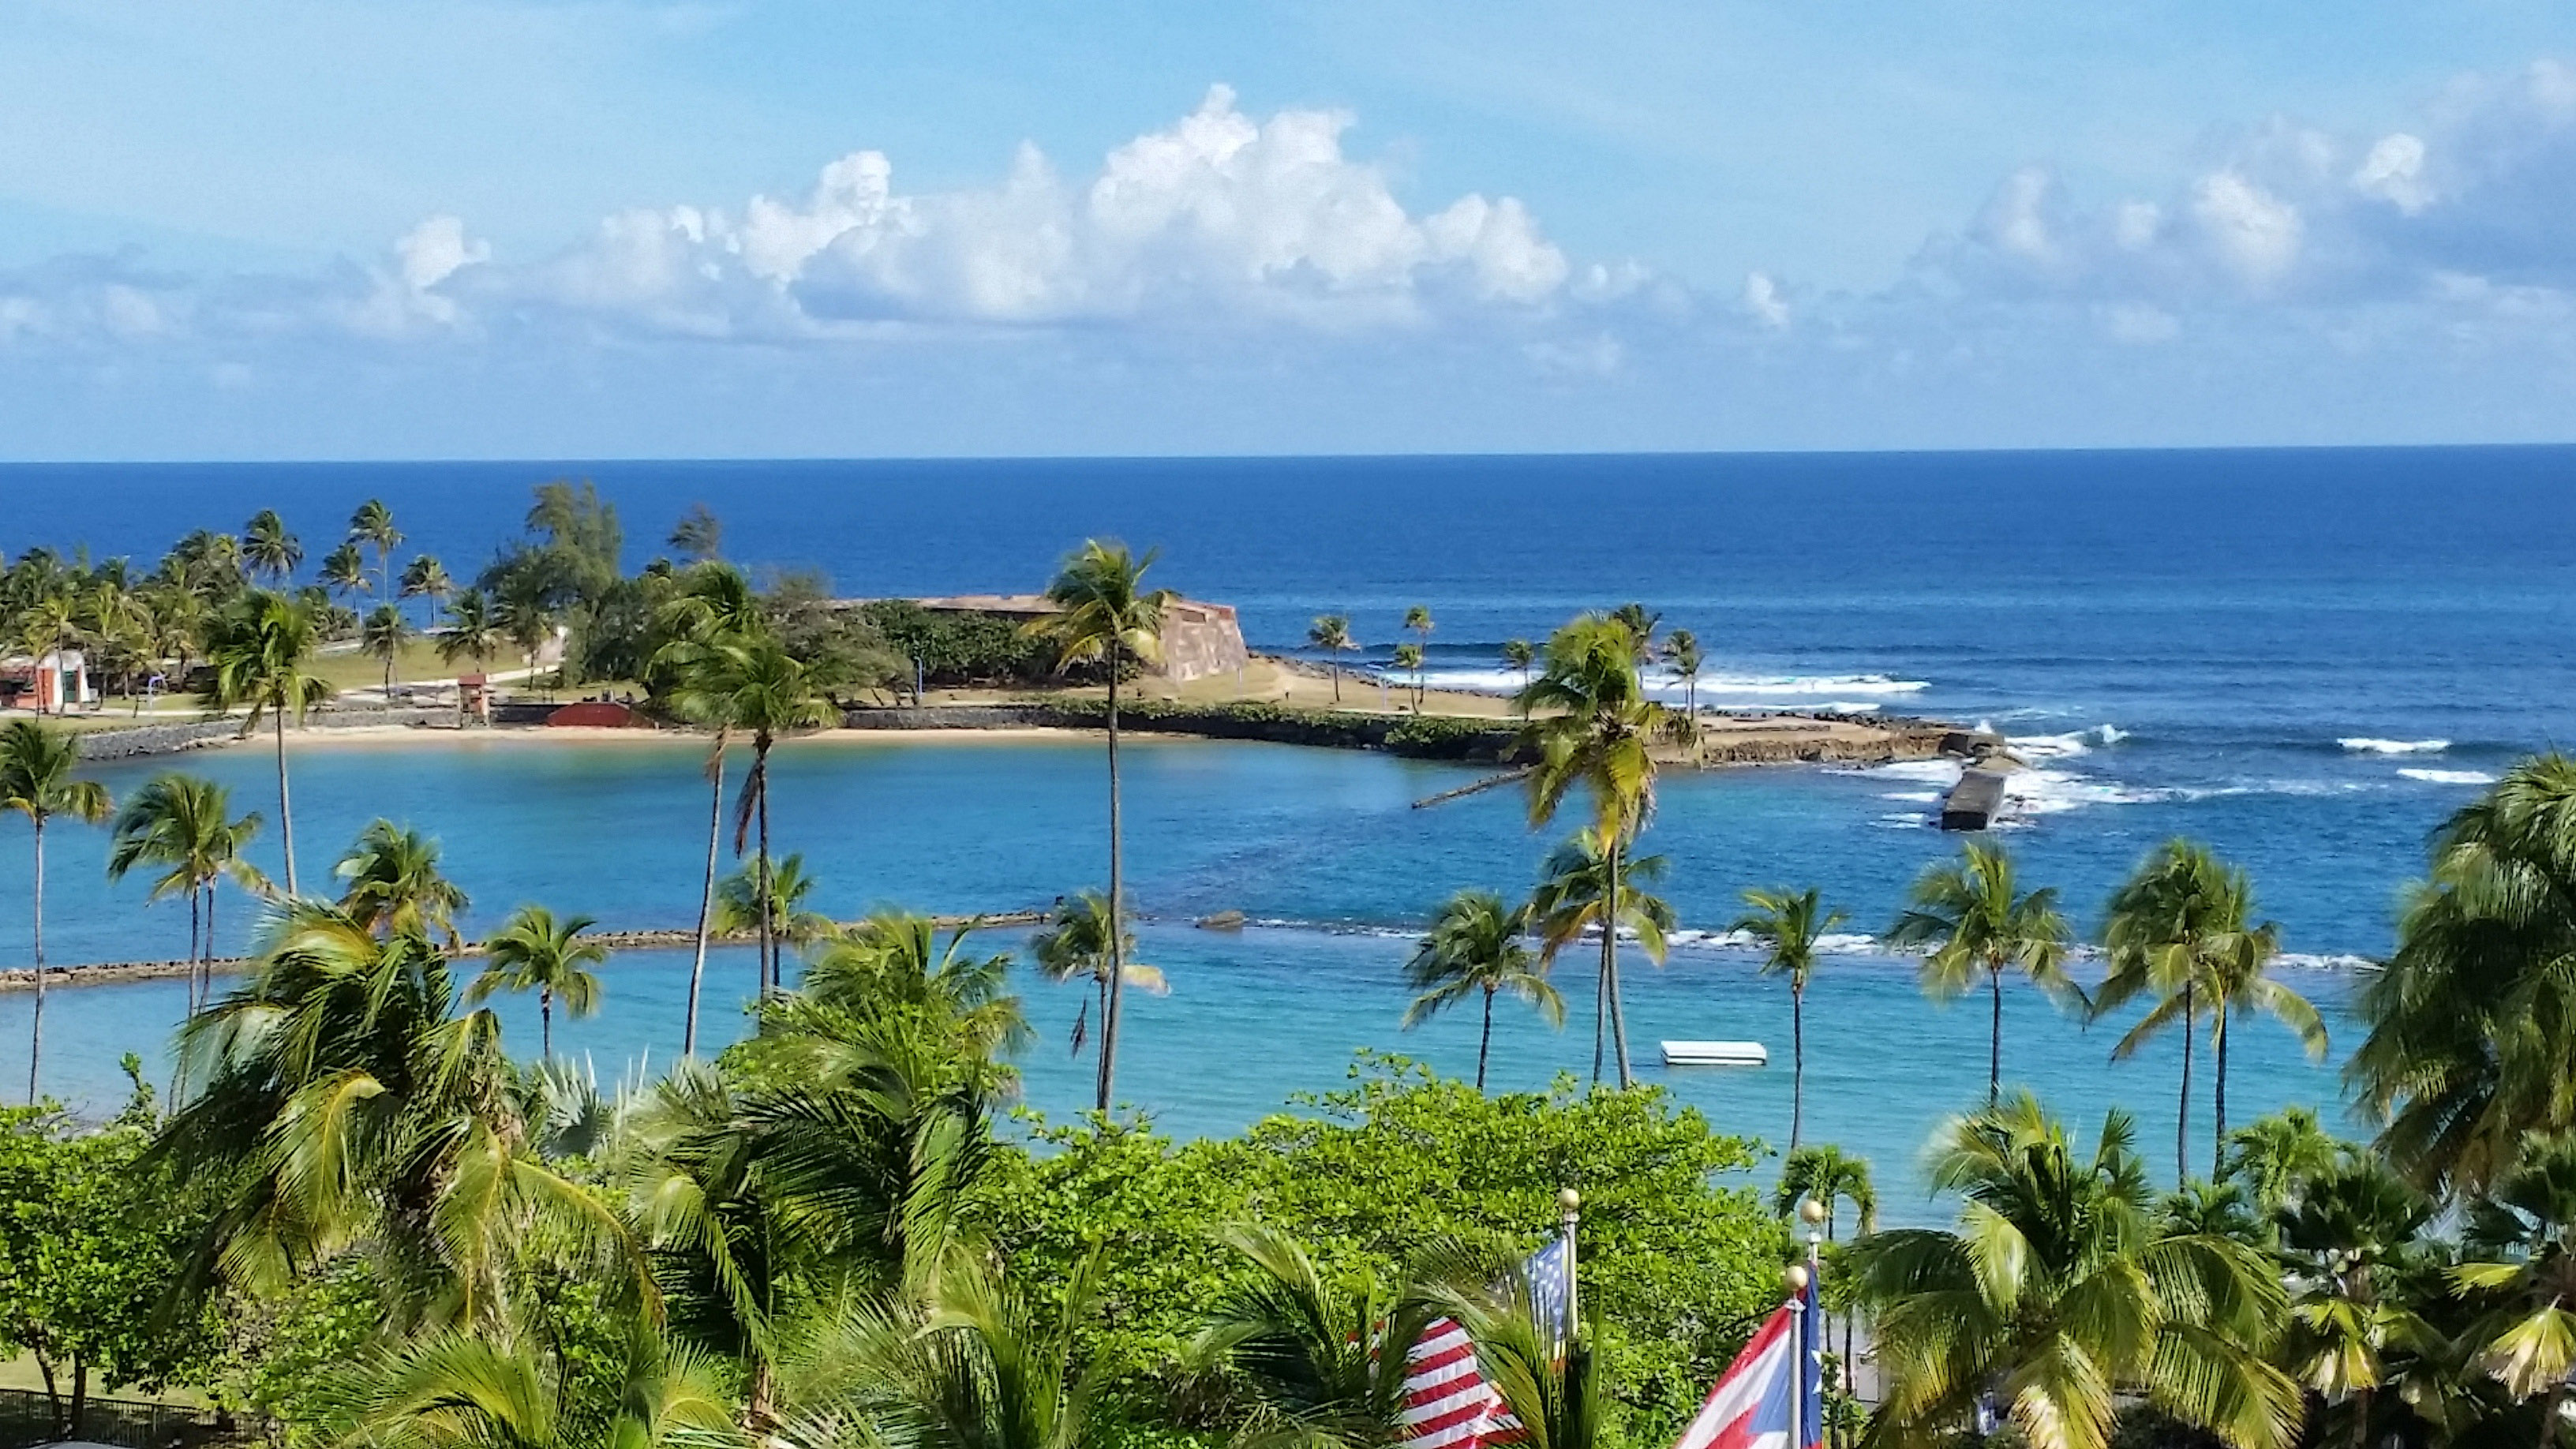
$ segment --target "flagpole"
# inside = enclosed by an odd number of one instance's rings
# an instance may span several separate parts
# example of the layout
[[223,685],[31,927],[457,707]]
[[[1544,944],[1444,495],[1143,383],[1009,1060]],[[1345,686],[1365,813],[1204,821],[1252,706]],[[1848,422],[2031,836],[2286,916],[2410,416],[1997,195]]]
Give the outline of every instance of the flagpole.
[[[1812,1195],[1803,1198],[1798,1213],[1808,1227],[1807,1244],[1808,1248],[1807,1267],[1810,1281],[1817,1285],[1817,1298],[1814,1324],[1806,1324],[1802,1303],[1802,1326],[1808,1331],[1801,1341],[1802,1354],[1820,1357],[1812,1341],[1823,1337],[1824,1330],[1821,1297],[1820,1229],[1828,1214],[1824,1204]],[[1794,1449],[1807,1449],[1804,1439],[1804,1420],[1800,1419],[1792,1440],[1798,1441]],[[1798,1376],[1802,1393],[1806,1380],[1807,1360],[1802,1357]],[[1848,1364],[1842,1368],[1847,1393],[1850,1386]],[[1819,1444],[1823,1438],[1820,1415]]]
[[1565,1288],[1565,1321],[1560,1327],[1560,1344],[1569,1345],[1573,1342],[1579,1322],[1577,1275],[1577,1227],[1580,1215],[1581,1197],[1579,1191],[1569,1186],[1561,1189],[1557,1199],[1560,1209],[1560,1235],[1564,1250]]
[[1806,1332],[1804,1294],[1810,1280],[1810,1270],[1805,1264],[1793,1263],[1783,1271],[1782,1282],[1789,1298],[1785,1306],[1790,1315],[1793,1347],[1790,1393],[1790,1449],[1804,1449],[1804,1416]]

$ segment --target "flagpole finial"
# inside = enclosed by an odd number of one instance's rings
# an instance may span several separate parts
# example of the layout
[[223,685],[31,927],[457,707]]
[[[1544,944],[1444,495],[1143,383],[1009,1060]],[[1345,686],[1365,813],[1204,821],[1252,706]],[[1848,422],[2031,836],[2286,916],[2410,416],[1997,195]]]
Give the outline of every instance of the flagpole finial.
[[1799,1216],[1811,1227],[1819,1226],[1824,1222],[1828,1214],[1825,1205],[1812,1195],[1802,1198],[1798,1210]]
[[1558,1205],[1564,1214],[1571,1216],[1578,1212],[1581,1204],[1581,1194],[1576,1188],[1566,1187],[1561,1189],[1557,1196]]
[[1804,1264],[1791,1264],[1782,1272],[1782,1282],[1786,1291],[1793,1297],[1804,1292],[1809,1282],[1809,1272]]

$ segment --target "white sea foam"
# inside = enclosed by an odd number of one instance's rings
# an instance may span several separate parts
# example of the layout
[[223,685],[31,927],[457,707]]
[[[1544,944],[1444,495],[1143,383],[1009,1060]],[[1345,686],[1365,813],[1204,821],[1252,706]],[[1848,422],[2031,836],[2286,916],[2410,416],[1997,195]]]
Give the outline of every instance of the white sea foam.
[[2462,786],[2470,786],[2495,784],[2497,777],[2486,772],[2474,770],[2453,770],[2418,768],[2404,768],[2396,771],[2401,777],[2427,783]]
[[1861,772],[1876,778],[1926,782],[1946,788],[1957,783],[1963,768],[1957,761],[1935,759],[1896,762],[1870,767]]
[[[1867,702],[1871,696],[1901,696],[1929,689],[1930,682],[1873,674],[1815,676],[1702,674],[1695,683],[1698,703],[1708,707],[1781,708],[1785,701],[1823,697],[1814,707],[1857,713],[1883,708],[1883,704]],[[1483,693],[1512,693],[1523,687],[1522,673],[1513,669],[1436,666],[1425,669],[1422,683],[1431,688]],[[1681,701],[1692,688],[1668,669],[1655,669],[1647,673],[1646,684],[1656,698]],[[1373,667],[1378,680],[1390,688],[1412,685],[1411,673],[1381,662]]]
[[2338,739],[2338,744],[2347,752],[2394,755],[2443,752],[2449,748],[2451,741],[2446,739],[2400,740],[2365,737],[2347,737]]
[[1921,813],[1886,813],[1875,818],[1872,822],[1875,827],[1912,829],[1922,827],[1928,823],[1928,818]]
[[2096,727],[2053,735],[2008,737],[2007,743],[2013,752],[2025,759],[2047,759],[2064,758],[2088,754],[2096,745],[2109,746],[2129,738],[2129,734],[2108,723]]
[[1936,803],[1942,798],[1940,792],[1930,791],[1900,791],[1882,793],[1877,797],[1884,800],[1908,803]]

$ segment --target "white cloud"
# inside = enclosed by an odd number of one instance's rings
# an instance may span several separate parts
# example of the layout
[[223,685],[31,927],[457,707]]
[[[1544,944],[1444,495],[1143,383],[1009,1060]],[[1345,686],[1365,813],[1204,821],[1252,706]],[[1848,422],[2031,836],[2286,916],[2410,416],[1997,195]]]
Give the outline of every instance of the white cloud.
[[2191,209],[2209,242],[2232,271],[2250,285],[2266,286],[2282,277],[2297,260],[2305,229],[2299,210],[2231,169],[2201,179]]
[[1766,273],[1757,271],[1747,274],[1742,293],[1742,306],[1762,326],[1775,331],[1787,329],[1791,320],[1791,308],[1777,283]]
[[2350,180],[2355,191],[2390,202],[2406,215],[2413,216],[2425,209],[2432,199],[2422,175],[2426,151],[2425,142],[2413,135],[2398,131],[2376,141]]

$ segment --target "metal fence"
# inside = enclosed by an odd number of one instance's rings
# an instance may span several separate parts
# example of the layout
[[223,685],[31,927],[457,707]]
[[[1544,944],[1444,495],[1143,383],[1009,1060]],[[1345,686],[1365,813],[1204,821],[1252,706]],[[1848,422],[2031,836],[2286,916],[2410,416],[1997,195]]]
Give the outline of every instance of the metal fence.
[[0,1390],[0,1449],[22,1449],[63,1441],[87,1442],[136,1449],[185,1449],[238,1437],[220,1432],[210,1412],[140,1401],[92,1398],[84,1404],[76,1423],[70,1422],[68,1395],[58,1419],[55,1401],[43,1392]]

